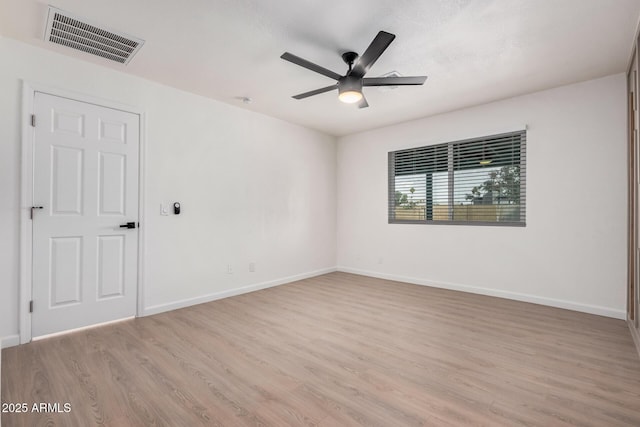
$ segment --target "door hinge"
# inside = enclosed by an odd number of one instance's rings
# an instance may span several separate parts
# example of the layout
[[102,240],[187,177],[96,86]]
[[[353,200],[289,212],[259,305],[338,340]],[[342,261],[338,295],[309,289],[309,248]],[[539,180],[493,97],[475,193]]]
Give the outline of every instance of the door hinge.
[[31,117],[31,126],[34,127],[36,126],[36,118],[35,114],[32,114]]
[[32,299],[29,303],[29,313],[33,313],[33,301]]

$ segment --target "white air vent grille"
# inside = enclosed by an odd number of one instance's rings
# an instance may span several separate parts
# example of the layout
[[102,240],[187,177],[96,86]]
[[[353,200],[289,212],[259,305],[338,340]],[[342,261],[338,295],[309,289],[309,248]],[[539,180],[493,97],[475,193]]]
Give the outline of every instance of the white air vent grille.
[[127,64],[144,43],[143,40],[129,36],[125,34],[97,27],[54,7],[49,7],[49,11],[45,36],[45,40],[124,64]]

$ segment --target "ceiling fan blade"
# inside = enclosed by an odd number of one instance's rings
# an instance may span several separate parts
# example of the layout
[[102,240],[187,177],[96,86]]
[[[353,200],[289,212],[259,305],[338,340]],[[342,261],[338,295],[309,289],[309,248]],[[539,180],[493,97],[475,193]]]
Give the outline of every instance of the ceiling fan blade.
[[363,77],[369,69],[377,60],[395,38],[395,35],[384,31],[380,31],[366,50],[358,59],[354,65],[349,75],[359,77]]
[[342,76],[330,70],[287,52],[283,53],[280,57],[285,60],[323,75],[336,80],[340,79]]
[[337,88],[337,84],[333,85],[318,89],[307,92],[293,96],[292,97],[292,98],[297,99],[302,99],[315,95],[327,92]]
[[369,105],[364,95],[364,93],[362,97],[362,98],[358,104],[358,108],[360,109],[369,107]]
[[415,85],[422,85],[426,80],[428,76],[411,76],[409,77],[387,77],[367,78],[363,78],[362,82],[364,86],[392,86]]

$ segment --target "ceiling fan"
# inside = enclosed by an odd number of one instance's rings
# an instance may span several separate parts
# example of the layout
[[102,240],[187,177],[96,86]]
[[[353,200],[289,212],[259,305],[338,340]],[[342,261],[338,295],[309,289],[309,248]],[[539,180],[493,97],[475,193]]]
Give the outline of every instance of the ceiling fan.
[[343,76],[330,70],[287,52],[281,55],[281,58],[337,81],[338,82],[332,85],[293,96],[294,99],[303,99],[315,95],[338,89],[339,94],[338,99],[345,103],[358,103],[358,108],[365,108],[369,106],[361,90],[365,86],[385,86],[422,85],[428,76],[394,77],[380,77],[368,78],[364,76],[395,38],[395,35],[384,31],[380,31],[361,57],[356,52],[346,52],[342,54],[342,58],[349,68],[347,73]]

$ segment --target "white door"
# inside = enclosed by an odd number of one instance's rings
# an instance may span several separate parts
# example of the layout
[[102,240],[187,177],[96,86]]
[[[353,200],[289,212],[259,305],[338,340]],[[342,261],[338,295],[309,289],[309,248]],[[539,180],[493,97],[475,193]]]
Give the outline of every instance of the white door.
[[[33,256],[33,289],[32,337],[39,336],[136,315],[138,252],[138,187],[139,115],[55,96],[36,92],[34,101],[35,123],[34,161]],[[120,228],[125,223],[133,223],[137,228]]]

